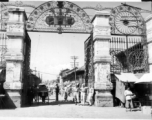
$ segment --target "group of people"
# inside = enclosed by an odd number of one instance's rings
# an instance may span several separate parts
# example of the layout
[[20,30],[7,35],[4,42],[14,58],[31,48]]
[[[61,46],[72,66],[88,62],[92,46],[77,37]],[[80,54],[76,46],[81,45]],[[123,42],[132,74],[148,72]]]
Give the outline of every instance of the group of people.
[[[94,90],[93,86],[85,87],[85,84],[82,84],[81,87],[79,83],[74,84],[76,85],[67,85],[63,87],[59,87],[58,83],[57,85],[56,83],[55,91],[56,101],[58,101],[58,98],[60,97],[58,97],[60,93],[63,94],[64,96],[64,100],[67,101],[68,101],[68,96],[72,96],[73,98],[73,100],[76,106],[79,102],[81,105],[85,105],[87,102],[90,106],[94,104],[93,103]],[[28,102],[29,106],[30,104],[31,106],[34,100],[36,101],[38,94],[37,89],[39,88],[32,86],[30,86],[27,92]],[[42,94],[41,96],[40,94],[38,95],[42,98],[42,102],[45,102],[45,96],[47,96]],[[62,89],[62,93],[61,92]]]
[[64,100],[67,101],[68,97],[68,95],[69,97],[71,93],[73,97],[73,99],[76,105],[79,103],[82,105],[85,105],[86,101],[88,102],[90,106],[93,104],[93,100],[94,90],[93,86],[87,87],[85,87],[85,84],[82,84],[81,88],[79,83],[76,83],[74,86],[70,85],[68,85],[63,88],[64,92],[63,95],[64,93]]
[[[62,88],[62,93],[64,96],[64,100],[66,101],[68,100],[68,96],[72,95],[73,96],[73,100],[76,106],[79,102],[81,105],[85,105],[87,101],[90,106],[94,104],[93,103],[94,90],[93,86],[85,87],[85,84],[82,84],[81,88],[79,83],[77,83],[73,86],[71,85],[67,85],[63,87]],[[126,102],[125,103],[126,110],[128,110],[132,111],[133,107],[134,108],[132,99],[136,97],[136,95],[131,91],[129,86],[126,86],[126,90],[124,91],[125,99]],[[32,86],[30,87],[29,88],[27,92],[28,100],[29,105],[32,105],[34,97],[36,101],[35,95],[36,97],[37,95],[37,87]],[[55,90],[56,96],[56,101],[58,101],[58,97],[60,92],[61,92],[61,88],[60,88],[57,83],[56,86]],[[45,96],[44,98],[42,94],[41,96],[42,100],[42,102],[45,102]],[[63,92],[64,90],[64,94]]]

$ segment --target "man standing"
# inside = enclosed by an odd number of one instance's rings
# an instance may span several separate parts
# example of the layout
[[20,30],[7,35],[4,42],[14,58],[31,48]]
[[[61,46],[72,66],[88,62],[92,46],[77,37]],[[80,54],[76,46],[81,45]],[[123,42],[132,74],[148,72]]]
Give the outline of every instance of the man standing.
[[86,85],[83,83],[81,89],[81,105],[85,105],[86,95],[85,96],[86,92],[86,88],[87,89],[89,88],[84,86]]
[[75,85],[75,86],[73,90],[74,100],[76,106],[78,102],[79,104],[79,84]]
[[30,106],[31,106],[33,102],[34,95],[34,91],[33,91],[32,87],[29,87],[28,92],[27,90],[28,102]]
[[131,91],[129,86],[128,86],[124,93],[126,100],[126,112],[130,107],[130,112],[133,108],[133,106],[132,99],[133,93]]
[[92,106],[93,102],[94,89],[92,85],[91,85],[89,89],[88,100],[90,106]]
[[56,101],[58,101],[59,88],[58,84],[56,84]]
[[65,84],[64,91],[64,100],[67,101],[68,95],[68,88]]

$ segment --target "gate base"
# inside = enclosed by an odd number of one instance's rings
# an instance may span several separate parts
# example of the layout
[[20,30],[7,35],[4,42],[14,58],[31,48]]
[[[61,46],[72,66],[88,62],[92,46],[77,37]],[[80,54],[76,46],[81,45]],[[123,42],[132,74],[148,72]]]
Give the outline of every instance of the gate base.
[[111,91],[100,91],[102,90],[98,91],[97,92],[95,96],[95,106],[100,107],[113,107],[113,97],[111,93],[109,92]]
[[18,90],[14,91],[8,90],[10,91],[6,91],[5,104],[7,105],[6,108],[13,108],[11,109],[16,108],[20,108],[21,106],[21,98],[20,91],[16,91]]

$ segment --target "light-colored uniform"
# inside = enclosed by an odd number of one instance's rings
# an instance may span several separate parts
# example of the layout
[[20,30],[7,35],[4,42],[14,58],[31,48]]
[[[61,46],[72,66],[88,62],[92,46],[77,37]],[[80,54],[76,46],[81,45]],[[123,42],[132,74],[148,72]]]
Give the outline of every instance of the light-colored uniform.
[[83,87],[81,89],[81,104],[84,105],[85,103],[85,93],[86,89],[87,88]]
[[73,90],[73,97],[76,103],[79,102],[79,89],[76,87],[74,87]]
[[68,87],[64,87],[64,98],[66,102],[68,98]]
[[132,97],[133,93],[129,90],[125,90],[124,94],[126,99],[126,108],[129,108],[129,104],[131,108],[133,108]]
[[88,100],[90,106],[91,104],[92,106],[93,100],[94,89],[92,88],[89,89]]

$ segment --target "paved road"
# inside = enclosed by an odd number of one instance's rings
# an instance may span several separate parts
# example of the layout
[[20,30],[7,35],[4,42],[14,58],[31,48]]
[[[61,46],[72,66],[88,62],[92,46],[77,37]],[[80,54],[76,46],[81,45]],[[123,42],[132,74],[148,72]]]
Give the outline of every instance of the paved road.
[[[42,105],[42,104],[38,106],[36,105],[30,106],[32,107],[18,108],[14,110],[0,110],[0,117],[9,117],[7,118],[16,117],[22,117],[24,118],[29,117],[36,118],[34,117],[43,118],[93,118],[108,119],[106,118],[113,119],[151,119],[151,116],[149,115],[145,115],[140,111],[130,112],[126,112],[124,108],[114,107],[104,107],[86,106],[81,106],[73,104],[73,102],[72,101],[66,102],[61,101],[59,102],[55,102],[52,97],[52,100],[49,105]],[[62,99],[60,96],[60,100]],[[71,97],[70,99],[72,99]],[[12,120],[11,118],[10,120]]]

